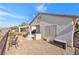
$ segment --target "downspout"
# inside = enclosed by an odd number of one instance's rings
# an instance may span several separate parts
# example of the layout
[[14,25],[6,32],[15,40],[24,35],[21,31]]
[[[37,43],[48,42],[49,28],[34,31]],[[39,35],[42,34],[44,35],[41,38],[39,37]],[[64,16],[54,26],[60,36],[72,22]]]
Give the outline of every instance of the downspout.
[[74,38],[75,26],[75,21],[73,16],[72,24],[73,28],[72,33],[72,49],[74,45]]

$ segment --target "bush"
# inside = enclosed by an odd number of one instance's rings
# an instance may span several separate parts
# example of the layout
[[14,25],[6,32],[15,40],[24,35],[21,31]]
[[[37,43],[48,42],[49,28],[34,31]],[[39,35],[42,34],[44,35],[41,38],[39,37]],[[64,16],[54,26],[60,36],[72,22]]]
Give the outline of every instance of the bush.
[[28,25],[28,23],[24,22],[23,22],[18,26],[23,26]]
[[17,28],[17,26],[15,26],[11,27],[12,30],[16,30]]
[[9,34],[10,38],[14,38],[16,34],[13,32],[9,32]]

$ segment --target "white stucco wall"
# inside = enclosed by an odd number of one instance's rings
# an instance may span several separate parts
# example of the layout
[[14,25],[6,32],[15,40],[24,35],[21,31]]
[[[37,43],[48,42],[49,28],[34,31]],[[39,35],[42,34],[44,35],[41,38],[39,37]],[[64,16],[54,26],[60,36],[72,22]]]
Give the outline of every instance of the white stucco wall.
[[[52,25],[50,24],[55,25],[57,25],[56,35],[55,39],[66,41],[68,46],[72,46],[73,44],[72,40],[73,42],[72,37],[72,33],[73,31],[72,20],[74,18],[70,17],[62,16],[57,16],[47,15],[41,14],[43,15],[38,15],[41,16],[41,20],[39,19],[40,20],[39,25],[40,23],[40,30],[43,36],[45,37],[45,26],[48,25]],[[36,20],[31,24],[37,24],[37,17]],[[54,39],[50,39],[52,38],[52,36],[49,38],[48,39],[52,41]]]
[[31,29],[32,31],[36,29],[36,26],[31,26]]

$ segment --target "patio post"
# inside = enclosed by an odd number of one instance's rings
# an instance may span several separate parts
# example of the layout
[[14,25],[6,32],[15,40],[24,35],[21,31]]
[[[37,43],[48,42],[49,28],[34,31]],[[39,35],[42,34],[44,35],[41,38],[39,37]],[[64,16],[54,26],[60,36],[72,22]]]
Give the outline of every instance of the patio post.
[[29,33],[31,36],[31,26],[29,26]]
[[20,26],[19,28],[19,33],[20,31]]
[[32,37],[31,30],[31,26],[29,26],[29,34],[27,38],[27,40],[33,40]]

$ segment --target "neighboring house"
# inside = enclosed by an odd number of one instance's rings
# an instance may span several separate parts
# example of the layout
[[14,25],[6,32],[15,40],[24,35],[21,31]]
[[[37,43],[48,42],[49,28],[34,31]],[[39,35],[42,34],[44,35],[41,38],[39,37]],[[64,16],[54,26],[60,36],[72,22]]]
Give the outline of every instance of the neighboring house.
[[20,32],[26,32],[28,29],[29,25],[25,25],[27,26],[18,26],[19,33]]
[[73,47],[74,38],[73,40],[74,37],[74,33],[75,27],[74,28],[76,20],[78,20],[78,16],[69,15],[65,15],[53,14],[43,13],[39,13],[33,20],[30,24],[31,27],[34,27],[35,25],[36,29],[36,33],[41,33],[42,37],[46,39],[47,39],[48,42],[51,41],[55,40],[62,41],[67,43],[67,46],[72,46]]
[[24,37],[28,35],[29,31],[29,25],[24,25],[26,26],[18,26],[18,31],[16,33],[19,35],[23,35]]

